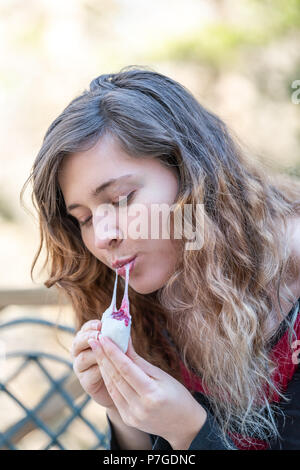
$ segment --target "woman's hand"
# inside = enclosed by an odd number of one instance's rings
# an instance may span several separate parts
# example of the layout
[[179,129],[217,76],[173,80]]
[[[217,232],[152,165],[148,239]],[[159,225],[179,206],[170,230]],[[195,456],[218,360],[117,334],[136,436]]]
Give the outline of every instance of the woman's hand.
[[73,369],[83,389],[99,404],[108,408],[114,407],[114,404],[107,390],[101,375],[99,367],[96,358],[87,341],[92,338],[96,340],[101,329],[101,320],[90,320],[83,325],[81,329],[77,333],[72,344],[71,353],[73,361]]
[[134,349],[130,338],[128,350],[125,355],[109,338],[99,336],[99,341],[91,340],[89,342],[95,354],[106,388],[124,423],[145,432],[160,436],[167,440],[174,449],[188,449],[190,444],[205,422],[207,414],[204,408],[198,403],[184,386],[170,375],[138,356]]

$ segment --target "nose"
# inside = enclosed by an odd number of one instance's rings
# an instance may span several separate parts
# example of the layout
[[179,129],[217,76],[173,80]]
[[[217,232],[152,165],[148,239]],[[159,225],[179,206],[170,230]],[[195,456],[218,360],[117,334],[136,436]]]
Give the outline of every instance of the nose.
[[121,238],[119,235],[119,231],[114,229],[111,229],[106,231],[100,235],[95,230],[95,247],[99,249],[108,249],[113,246],[116,246],[121,243]]
[[123,237],[121,231],[117,222],[117,220],[109,215],[104,217],[97,217],[97,215],[93,217],[94,233],[94,243],[96,248],[101,249],[107,249],[115,245],[120,244]]

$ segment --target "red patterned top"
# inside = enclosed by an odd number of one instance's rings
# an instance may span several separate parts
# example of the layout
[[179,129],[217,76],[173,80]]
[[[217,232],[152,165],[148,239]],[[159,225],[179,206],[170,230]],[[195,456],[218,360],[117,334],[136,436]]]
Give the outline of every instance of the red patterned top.
[[[295,340],[300,340],[300,298],[295,306],[288,314],[287,319],[290,320],[295,313],[295,307],[298,312],[294,325],[294,331],[296,335],[292,339],[292,350],[289,343],[289,329],[285,320],[281,324],[270,346],[270,357],[277,363],[277,367],[272,376],[274,383],[281,392],[284,393],[296,370],[299,361],[297,358],[297,348],[299,352],[300,343]],[[242,435],[230,434],[230,437],[238,450],[264,450],[268,449],[268,444],[264,441],[254,438],[249,438],[243,441]],[[191,391],[196,391],[206,395],[201,384],[201,379],[187,370],[181,360],[180,364],[185,386]],[[278,394],[272,391],[270,395],[269,403],[279,403],[280,401]]]

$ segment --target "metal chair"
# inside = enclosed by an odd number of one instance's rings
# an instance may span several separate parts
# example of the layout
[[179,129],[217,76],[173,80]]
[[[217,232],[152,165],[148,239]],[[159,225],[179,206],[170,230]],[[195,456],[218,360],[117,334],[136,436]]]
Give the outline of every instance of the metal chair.
[[[72,362],[58,356],[40,351],[30,352],[21,350],[6,354],[6,361],[15,358],[21,358],[21,363],[9,376],[6,380],[0,383],[0,403],[2,394],[7,394],[14,402],[20,408],[25,412],[25,417],[11,425],[0,434],[0,449],[13,449],[18,450],[18,442],[35,429],[40,429],[49,437],[49,441],[43,449],[47,450],[52,448],[65,449],[59,438],[65,433],[76,418],[82,420],[89,428],[97,440],[96,444],[89,449],[109,449],[108,434],[98,429],[81,413],[91,399],[83,390],[73,370]],[[11,385],[21,372],[25,371],[29,364],[33,364],[41,371],[46,382],[49,386],[36,406],[30,408],[11,391]],[[25,317],[19,319],[0,324],[0,329],[15,327],[21,324],[34,324],[58,329],[71,334],[76,333],[73,328],[61,325],[40,319]],[[45,364],[45,360],[64,366],[64,373],[57,378],[53,377]],[[50,423],[59,420],[58,429],[53,430]],[[68,408],[69,416],[63,419],[63,412]]]

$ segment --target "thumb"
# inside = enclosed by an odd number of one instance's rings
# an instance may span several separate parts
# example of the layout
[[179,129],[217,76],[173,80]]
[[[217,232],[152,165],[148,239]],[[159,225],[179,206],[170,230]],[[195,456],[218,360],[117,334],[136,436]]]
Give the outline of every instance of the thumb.
[[128,348],[126,354],[133,362],[137,365],[146,373],[153,378],[157,379],[161,377],[162,370],[155,366],[150,363],[137,354],[133,346],[132,340],[130,336],[129,341]]
[[103,356],[102,347],[99,341],[91,338],[87,341],[89,345],[94,353],[95,357],[96,360],[98,365],[101,366],[101,360]]

